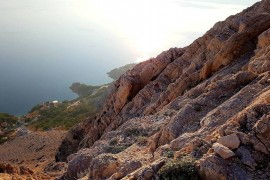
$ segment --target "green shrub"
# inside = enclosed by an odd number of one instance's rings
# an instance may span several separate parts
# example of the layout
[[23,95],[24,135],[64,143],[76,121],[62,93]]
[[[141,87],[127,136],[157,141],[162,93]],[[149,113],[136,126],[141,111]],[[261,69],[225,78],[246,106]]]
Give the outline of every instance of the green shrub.
[[0,136],[0,144],[1,144],[7,141],[8,139],[8,137],[2,136]]
[[168,158],[173,158],[174,156],[174,151],[170,150],[163,152],[163,156],[167,157]]
[[64,129],[69,129],[74,125],[82,121],[96,112],[96,109],[94,105],[85,103],[81,103],[81,104],[75,107],[71,110],[67,110],[68,104],[62,104],[58,106],[54,107],[50,107],[46,109],[42,110],[40,110],[39,114],[40,116],[37,121],[34,122],[30,124],[30,127],[41,130],[48,130],[52,128],[58,128],[60,127]]
[[193,104],[193,109],[198,112],[202,111],[203,109],[203,107],[202,106],[197,104]]
[[128,137],[132,137],[143,136],[147,136],[147,134],[144,129],[132,128],[128,129],[127,128],[124,132],[124,135]]
[[118,142],[117,138],[113,138],[109,143],[109,145],[113,146],[117,144]]
[[144,136],[138,136],[136,139],[137,144],[141,146],[145,146],[146,145],[148,141],[148,137]]
[[130,146],[124,145],[117,145],[113,146],[108,146],[104,148],[105,152],[108,153],[116,154],[121,152],[128,148]]
[[194,164],[195,163],[195,159],[188,156],[185,156],[178,160],[173,160],[168,162],[158,171],[158,175],[161,180],[198,180],[200,179]]
[[[49,102],[44,105],[37,105],[33,107],[31,111],[37,111],[35,118],[26,119],[25,122],[29,123],[28,127],[38,130],[48,130],[54,128],[59,128],[68,130],[69,129],[76,124],[81,122],[86,119],[94,115],[100,107],[103,99],[107,93],[107,89],[106,85],[102,86],[95,86],[87,85],[79,83],[73,83],[70,88],[71,88],[73,92],[77,93],[80,97],[71,101],[64,101],[60,103],[53,105]],[[96,92],[94,96],[91,93]]]
[[6,125],[4,128],[7,130],[11,130],[17,127],[20,123],[19,118],[15,116],[5,113],[0,113],[0,126],[2,122],[3,123],[7,124]]

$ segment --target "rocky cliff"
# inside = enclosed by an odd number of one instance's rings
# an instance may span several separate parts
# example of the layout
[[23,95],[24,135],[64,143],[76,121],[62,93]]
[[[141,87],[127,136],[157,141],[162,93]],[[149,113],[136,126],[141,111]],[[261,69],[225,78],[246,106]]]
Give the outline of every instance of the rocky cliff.
[[206,34],[196,40],[189,46],[182,48],[173,48],[150,60],[140,63],[123,75],[115,82],[111,92],[100,112],[72,129],[65,138],[56,157],[57,161],[66,161],[68,165],[67,172],[60,178],[65,179],[74,179],[85,176],[89,179],[163,179],[167,177],[173,179],[175,174],[179,177],[210,179],[270,179],[270,172],[270,46],[270,0],[264,0],[236,15],[228,17],[225,21],[216,23]]

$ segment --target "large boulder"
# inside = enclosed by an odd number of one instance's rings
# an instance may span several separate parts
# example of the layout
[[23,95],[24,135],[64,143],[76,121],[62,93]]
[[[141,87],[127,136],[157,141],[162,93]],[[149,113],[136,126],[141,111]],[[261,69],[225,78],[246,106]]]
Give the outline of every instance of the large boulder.
[[231,157],[235,156],[235,153],[225,146],[219,143],[214,143],[213,146],[214,151],[218,154],[224,159],[227,159]]
[[233,134],[226,136],[224,136],[218,139],[217,142],[231,149],[235,149],[239,147],[240,143],[240,141],[238,137],[234,132]]
[[200,174],[201,178],[207,180],[225,180],[229,179],[246,180],[251,180],[250,176],[243,169],[232,163],[229,163],[223,159],[219,157],[212,154],[204,157],[199,160],[196,164],[197,169]]

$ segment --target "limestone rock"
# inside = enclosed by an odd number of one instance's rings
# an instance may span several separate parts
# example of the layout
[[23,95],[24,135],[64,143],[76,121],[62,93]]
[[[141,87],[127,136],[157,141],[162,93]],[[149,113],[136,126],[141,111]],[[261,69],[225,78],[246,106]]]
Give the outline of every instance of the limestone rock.
[[89,180],[94,179],[106,179],[108,178],[118,171],[119,162],[118,162],[117,158],[112,155],[106,154],[95,157],[92,161],[92,162],[90,166]]
[[[268,151],[270,151],[270,115],[263,115],[259,121],[257,121],[253,128],[256,133],[256,137],[265,145]],[[269,109],[270,111],[270,108]]]
[[251,179],[242,168],[239,167],[234,164],[229,164],[223,159],[214,155],[208,155],[210,156],[206,156],[199,160],[196,165],[199,172],[202,178],[202,179],[213,180],[220,180],[235,179],[244,180]]
[[259,141],[256,137],[253,136],[251,139],[251,143],[253,147],[254,150],[255,148],[255,150],[266,154],[270,154],[269,153],[267,149],[263,143]]
[[142,166],[142,163],[139,161],[134,160],[130,161],[127,161],[124,165],[120,167],[118,171],[111,176],[112,179],[119,179],[124,177],[130,173],[131,173]]
[[89,173],[89,168],[91,164],[93,158],[96,154],[96,152],[94,152],[89,149],[83,149],[76,153],[76,154],[68,163],[67,173],[64,175],[63,179],[76,179],[82,177],[88,173]]
[[19,127],[16,132],[16,136],[19,136],[17,137],[22,136],[29,134],[30,132],[26,127],[22,126],[23,127]]
[[223,159],[225,159],[235,156],[235,153],[225,146],[221,144],[217,143],[215,143],[214,145],[213,143],[213,148],[216,153],[220,155]]
[[214,180],[226,180],[228,175],[228,173],[226,167],[226,162],[221,158],[214,155],[209,155],[211,156],[203,157],[197,164],[197,169],[198,169],[200,174],[203,179]]
[[250,144],[250,137],[246,134],[242,132],[238,132],[237,135],[238,136],[241,143],[241,144],[246,145]]
[[235,149],[239,147],[240,143],[240,141],[238,137],[234,132],[233,134],[226,136],[224,136],[218,139],[217,142],[231,149]]

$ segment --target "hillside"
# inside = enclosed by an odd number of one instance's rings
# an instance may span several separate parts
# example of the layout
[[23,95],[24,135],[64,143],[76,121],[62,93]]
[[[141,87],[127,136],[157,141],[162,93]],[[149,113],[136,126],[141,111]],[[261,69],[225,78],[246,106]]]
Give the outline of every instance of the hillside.
[[270,179],[270,163],[270,55],[270,0],[263,0],[251,7],[236,15],[228,17],[225,21],[216,23],[206,34],[196,40],[189,46],[182,48],[173,48],[160,54],[156,57],[136,65],[114,83],[112,90],[102,108],[97,114],[72,128],[66,136],[59,149],[56,160],[67,162],[68,166],[67,171],[60,179],[76,179],[82,177],[90,179],[247,179]]
[[0,113],[0,144],[12,138],[13,131],[19,126],[22,124],[18,117],[5,113]]
[[114,69],[109,72],[107,72],[107,75],[114,80],[118,80],[121,75],[122,75],[127,71],[133,68],[136,64],[134,63],[130,64],[128,64]]
[[[109,93],[111,88],[111,84],[107,84],[99,86],[94,86],[78,83],[73,83],[70,88],[73,92],[78,94],[79,97],[73,100],[60,102],[56,100],[52,101],[44,102],[35,106],[25,115],[21,117],[18,117],[4,113],[0,113],[0,179],[54,179],[62,174],[66,169],[66,163],[55,163],[55,156],[58,148],[66,133],[71,127],[87,118],[92,116],[100,109]],[[125,73],[121,71],[120,73]]]
[[21,119],[27,124],[25,124],[29,129],[37,131],[38,130],[44,131],[45,130],[49,130],[55,128],[65,130],[69,129],[76,124],[82,121],[87,117],[92,115],[96,113],[97,109],[95,105],[90,102],[86,102],[81,99],[76,99],[76,100],[60,102],[56,103],[51,102],[47,102],[37,105],[25,116]]
[[19,119],[15,116],[5,113],[0,113],[0,130],[2,131],[6,131],[10,130],[14,128],[20,124]]
[[13,140],[0,145],[0,180],[19,179],[37,179],[35,180],[44,179],[53,179],[61,174],[66,167],[63,163],[55,163],[54,156],[61,141],[66,133],[65,131],[50,130],[52,131],[40,132],[33,132],[17,137]]
[[[46,130],[54,128],[62,129],[66,130],[79,123],[88,117],[93,115],[101,108],[109,93],[111,88],[111,83],[98,86],[87,85],[82,83],[73,83],[70,87],[71,90],[79,96],[79,97],[73,100],[60,102],[56,101],[46,102],[38,104],[31,109],[28,114],[27,114],[21,118],[27,125],[30,129],[35,130]],[[126,73],[121,70],[121,74]]]

